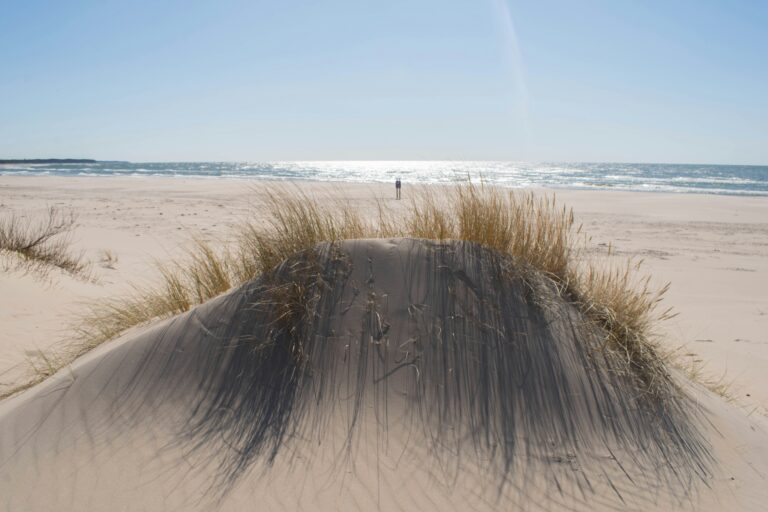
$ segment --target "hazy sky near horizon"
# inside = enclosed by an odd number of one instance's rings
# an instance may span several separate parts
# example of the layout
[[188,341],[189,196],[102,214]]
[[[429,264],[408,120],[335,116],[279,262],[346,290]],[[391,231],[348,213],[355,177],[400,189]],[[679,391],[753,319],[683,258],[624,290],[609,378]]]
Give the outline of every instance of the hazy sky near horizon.
[[146,161],[202,160],[415,159],[666,162],[768,164],[768,2],[711,0],[648,1],[390,0],[384,3],[355,0],[227,0],[209,1],[187,0],[0,0],[0,158],[45,157],[84,157]]

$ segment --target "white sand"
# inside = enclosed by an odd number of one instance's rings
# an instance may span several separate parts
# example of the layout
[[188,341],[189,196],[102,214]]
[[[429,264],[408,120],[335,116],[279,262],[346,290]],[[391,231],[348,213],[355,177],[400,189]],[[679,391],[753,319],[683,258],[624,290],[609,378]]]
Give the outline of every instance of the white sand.
[[[733,384],[738,405],[730,405],[702,390],[694,391],[707,409],[716,429],[710,438],[721,464],[709,490],[691,504],[694,508],[759,510],[766,499],[766,417],[768,409],[768,292],[768,200],[761,198],[609,192],[556,191],[561,202],[573,207],[599,252],[606,252],[608,242],[620,256],[643,257],[656,285],[673,282],[665,302],[680,314],[663,326],[663,344],[669,348],[681,346],[684,359]],[[17,272],[0,272],[0,392],[23,381],[26,360],[36,352],[66,345],[70,320],[84,309],[87,301],[129,291],[129,283],[150,283],[157,277],[152,262],[178,256],[193,234],[210,239],[225,236],[228,229],[249,215],[258,222],[264,184],[256,181],[150,178],[0,177],[0,215],[43,212],[50,205],[74,210],[79,216],[73,247],[93,263],[91,282],[55,272],[45,280]],[[404,503],[421,508],[441,508],[442,501],[425,504],[422,499],[452,500],[450,495],[437,494],[421,495],[421,490],[436,483],[410,479],[401,471],[371,475],[376,467],[362,462],[356,475],[348,477],[358,484],[329,491],[323,475],[306,475],[302,502],[293,503],[292,466],[279,466],[266,485],[233,496],[232,509],[262,499],[277,509],[320,503],[328,510],[354,503],[367,508],[395,509]],[[303,183],[299,186],[308,192],[347,198],[361,208],[375,212],[375,197],[384,197],[396,207],[391,186]],[[126,440],[116,452],[125,462],[128,473],[140,478],[151,455],[153,443]],[[73,452],[74,471],[81,472],[79,496],[87,495],[91,477],[108,484],[124,476],[106,466],[99,475]],[[40,495],[41,502],[51,503],[69,495],[66,478],[48,487],[51,493]],[[16,483],[33,497],[37,472],[16,476]],[[119,257],[112,270],[98,263],[105,249]],[[0,413],[25,402],[22,396],[0,404]],[[471,501],[473,483],[468,482],[459,499]],[[94,493],[95,503],[108,503],[112,495]],[[403,467],[419,472],[418,455]],[[184,483],[194,500],[195,480]],[[130,503],[132,490],[124,490],[125,503]],[[524,490],[525,495],[536,496],[543,490]],[[472,504],[476,508],[492,508],[493,503]],[[167,489],[163,484],[152,491],[162,493]],[[166,470],[162,457],[154,463]],[[27,499],[19,492],[16,504]],[[159,503],[151,495],[146,503]]]

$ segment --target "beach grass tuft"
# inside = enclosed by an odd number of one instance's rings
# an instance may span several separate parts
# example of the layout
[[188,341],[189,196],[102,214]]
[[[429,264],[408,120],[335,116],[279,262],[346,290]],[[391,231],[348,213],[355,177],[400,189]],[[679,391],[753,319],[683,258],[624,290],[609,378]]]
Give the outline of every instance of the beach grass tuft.
[[57,268],[73,275],[84,276],[89,265],[83,260],[83,254],[72,254],[70,250],[71,234],[77,220],[75,214],[51,206],[42,217],[14,214],[0,219],[0,253],[6,253],[5,264],[6,268],[20,269],[46,275],[51,270]]
[[609,255],[599,260],[588,256],[589,240],[583,233],[581,225],[576,225],[572,210],[558,205],[554,195],[537,197],[532,193],[521,193],[469,182],[455,188],[448,201],[437,201],[428,189],[414,198],[406,214],[405,230],[401,235],[425,238],[465,240],[489,247],[543,273],[555,282],[566,300],[575,303],[584,314],[606,332],[605,347],[620,353],[629,369],[644,382],[645,391],[658,395],[669,389],[663,357],[658,349],[655,329],[658,323],[674,316],[671,310],[660,308],[660,303],[670,284],[652,291],[649,276],[641,273],[642,261],[624,260],[618,266]]
[[89,305],[88,311],[75,322],[74,329],[79,343],[75,345],[76,349],[67,356],[72,360],[105,341],[113,338],[130,328],[187,311],[192,307],[225,292],[244,280],[240,267],[240,260],[227,249],[217,252],[212,243],[196,238],[191,247],[187,250],[184,258],[166,263],[156,263],[161,279],[159,286],[134,286],[133,292],[126,296],[95,302]]

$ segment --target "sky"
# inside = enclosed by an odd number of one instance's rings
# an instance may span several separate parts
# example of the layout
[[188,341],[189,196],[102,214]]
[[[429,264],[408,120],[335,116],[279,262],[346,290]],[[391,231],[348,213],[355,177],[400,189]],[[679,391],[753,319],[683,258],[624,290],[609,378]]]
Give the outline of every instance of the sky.
[[0,158],[71,157],[140,161],[399,160],[492,160],[768,164],[768,1],[662,0],[385,0],[206,0],[0,0]]

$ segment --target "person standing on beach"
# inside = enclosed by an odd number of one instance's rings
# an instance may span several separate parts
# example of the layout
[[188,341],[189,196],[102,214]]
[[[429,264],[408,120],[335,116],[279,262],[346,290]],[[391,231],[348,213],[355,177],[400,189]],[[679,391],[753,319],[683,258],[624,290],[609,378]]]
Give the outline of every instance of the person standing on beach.
[[396,185],[396,199],[399,200],[401,199],[401,181],[399,177],[398,179],[397,177],[395,187]]

